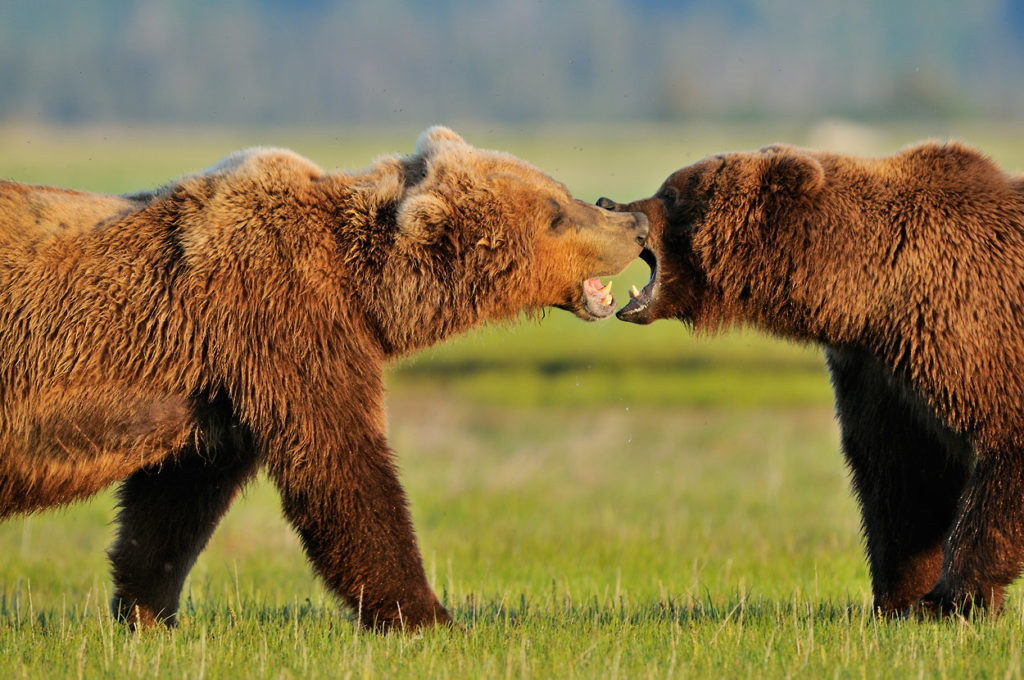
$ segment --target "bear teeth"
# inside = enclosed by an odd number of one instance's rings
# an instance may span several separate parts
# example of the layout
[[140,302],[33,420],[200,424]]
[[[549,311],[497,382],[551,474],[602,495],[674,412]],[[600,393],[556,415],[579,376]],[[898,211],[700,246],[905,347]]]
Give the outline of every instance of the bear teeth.
[[605,296],[602,300],[602,304],[606,306],[609,306],[613,304],[614,300],[614,298],[610,295],[605,295]]
[[636,299],[634,298],[639,298],[641,294],[635,284],[631,286],[629,293],[631,298]]

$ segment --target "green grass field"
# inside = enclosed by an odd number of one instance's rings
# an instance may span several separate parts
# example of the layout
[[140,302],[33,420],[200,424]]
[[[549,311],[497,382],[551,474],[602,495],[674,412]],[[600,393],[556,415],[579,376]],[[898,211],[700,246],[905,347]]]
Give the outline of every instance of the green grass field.
[[[262,478],[233,508],[189,577],[178,629],[130,635],[108,616],[110,590],[104,552],[112,537],[112,494],[67,509],[11,520],[0,526],[0,678],[168,677],[213,678],[417,677],[1022,677],[1024,591],[1013,587],[1004,617],[970,622],[881,621],[873,618],[855,504],[850,495],[820,352],[746,332],[696,339],[681,324],[586,324],[558,311],[512,327],[487,328],[392,366],[388,379],[392,445],[398,454],[429,576],[465,630],[379,637],[359,630],[313,576],[269,486]],[[605,194],[620,200],[651,194],[667,173],[712,151],[756,147],[775,141],[862,147],[865,153],[884,153],[923,137],[963,136],[1012,169],[1024,166],[1024,146],[1012,129],[978,125],[907,126],[874,130],[821,126],[711,126],[462,131],[476,145],[507,149],[547,169],[586,201]],[[328,168],[359,169],[379,154],[411,150],[418,130],[311,131],[51,130],[0,127],[0,177],[116,193],[146,188],[211,164],[233,148],[254,144],[291,146]],[[641,264],[617,278],[619,291],[647,279]]]

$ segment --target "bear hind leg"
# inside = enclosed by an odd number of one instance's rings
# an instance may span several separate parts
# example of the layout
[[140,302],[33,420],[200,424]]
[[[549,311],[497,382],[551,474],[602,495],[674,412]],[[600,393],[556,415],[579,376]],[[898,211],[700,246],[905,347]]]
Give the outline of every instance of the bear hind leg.
[[176,623],[180,594],[187,574],[240,489],[254,476],[259,464],[256,457],[248,453],[248,448],[220,442],[215,449],[190,447],[159,465],[138,471],[123,482],[118,493],[120,509],[117,518],[119,526],[115,542],[107,554],[111,563],[114,586],[112,609],[115,617],[133,627]]
[[980,451],[961,501],[959,513],[946,544],[941,578],[932,590],[922,598],[917,611],[925,615],[970,615],[974,610],[1000,612],[1007,587],[1020,573],[1024,552],[1024,479],[1021,474],[1021,456],[1006,450]]

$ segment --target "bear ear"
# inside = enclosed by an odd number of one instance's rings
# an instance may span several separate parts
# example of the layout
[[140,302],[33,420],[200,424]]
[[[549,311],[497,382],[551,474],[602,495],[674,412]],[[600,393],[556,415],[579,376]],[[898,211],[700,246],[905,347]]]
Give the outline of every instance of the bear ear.
[[423,182],[429,172],[429,167],[432,163],[434,158],[441,149],[468,146],[460,136],[448,128],[441,126],[433,126],[422,133],[417,141],[415,153],[405,156],[402,160],[404,175],[403,183],[406,189]]
[[427,157],[432,155],[445,146],[460,145],[466,145],[465,141],[456,133],[448,128],[443,126],[433,126],[422,133],[417,142],[416,149],[416,153],[421,156]]
[[429,245],[445,240],[452,240],[452,231],[448,226],[452,220],[452,206],[440,196],[430,191],[410,197],[400,203],[396,217],[396,224],[400,235],[408,243],[422,246]]
[[825,180],[824,169],[819,161],[811,156],[790,147],[777,146],[764,149],[769,153],[761,186],[770,193],[785,193],[793,195],[813,195],[824,186]]
[[789,145],[780,143],[776,143],[760,148],[759,152],[766,154],[798,153],[798,149]]

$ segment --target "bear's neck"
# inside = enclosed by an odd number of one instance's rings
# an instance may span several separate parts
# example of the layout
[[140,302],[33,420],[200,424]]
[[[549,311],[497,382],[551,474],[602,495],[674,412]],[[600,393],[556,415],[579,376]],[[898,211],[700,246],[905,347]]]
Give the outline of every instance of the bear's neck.
[[378,333],[382,348],[388,356],[399,356],[434,345],[488,321],[511,319],[516,315],[516,311],[504,309],[501,302],[503,296],[491,281],[475,276],[458,258],[441,256],[425,262],[421,253],[398,250],[385,258],[374,280],[372,300],[365,300],[368,313]]

